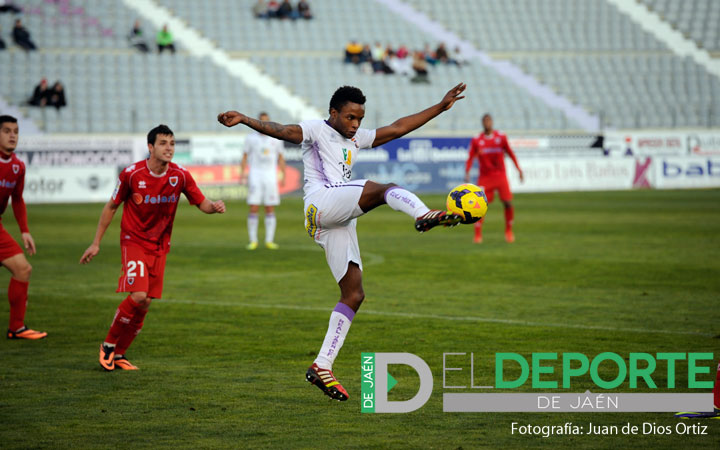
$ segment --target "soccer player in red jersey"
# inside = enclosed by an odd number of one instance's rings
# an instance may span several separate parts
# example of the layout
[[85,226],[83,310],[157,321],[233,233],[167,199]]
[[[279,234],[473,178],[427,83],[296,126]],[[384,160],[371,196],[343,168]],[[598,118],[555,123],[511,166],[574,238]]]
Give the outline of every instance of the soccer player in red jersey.
[[[493,129],[493,120],[491,114],[485,114],[482,119],[484,131],[471,141],[468,158],[465,170],[465,183],[469,182],[469,172],[476,157],[479,163],[479,176],[477,185],[484,188],[489,203],[493,202],[495,189],[497,190],[505,209],[505,237],[507,242],[511,243],[515,240],[512,228],[514,216],[514,210],[511,202],[512,196],[507,179],[504,160],[506,153],[512,160],[519,173],[520,180],[524,181],[524,177],[514,153],[510,147],[505,134]],[[484,218],[475,223],[475,232],[474,243],[482,243],[482,225]]]
[[[0,215],[6,210],[9,198],[12,198],[12,209],[20,229],[24,246],[30,256],[36,253],[34,241],[29,231],[26,207],[22,196],[24,187],[25,165],[14,153],[18,143],[19,129],[16,118],[3,114],[0,118]],[[32,268],[25,256],[22,249],[0,223],[0,261],[12,274],[8,290],[8,298],[10,305],[10,315],[7,339],[28,339],[33,340],[45,338],[48,334],[30,329],[24,324],[28,295],[28,287]]]
[[206,214],[225,213],[225,204],[220,200],[214,202],[204,197],[191,175],[185,168],[171,162],[175,149],[174,133],[166,125],[160,125],[150,131],[147,137],[149,158],[135,163],[122,171],[113,195],[102,211],[93,242],[81,257],[80,263],[87,264],[98,254],[101,240],[120,204],[124,202],[121,226],[122,273],[117,291],[130,293],[118,307],[107,337],[100,347],[100,364],[107,372],[117,368],[125,370],[138,370],[125,356],[126,351],[141,329],[151,301],[161,297],[166,257],[170,247],[170,238],[174,219],[181,193],[185,194],[190,203]]

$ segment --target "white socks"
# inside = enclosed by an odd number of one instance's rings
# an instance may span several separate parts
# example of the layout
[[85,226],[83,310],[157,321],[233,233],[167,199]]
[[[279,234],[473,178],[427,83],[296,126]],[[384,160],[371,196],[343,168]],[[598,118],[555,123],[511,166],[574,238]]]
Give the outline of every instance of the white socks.
[[274,214],[266,214],[264,219],[265,229],[265,242],[270,243],[274,242],[274,238],[276,227],[276,218]]
[[249,239],[250,243],[257,242],[258,218],[258,214],[249,213],[247,220],[247,224]]
[[409,215],[414,219],[416,219],[427,213],[429,209],[415,194],[400,187],[395,186],[387,190],[384,195],[385,200],[389,207],[397,211],[403,212]]
[[355,312],[347,305],[339,302],[336,306],[331,314],[328,329],[320,351],[314,362],[322,369],[331,370],[334,361],[341,348],[349,330]]

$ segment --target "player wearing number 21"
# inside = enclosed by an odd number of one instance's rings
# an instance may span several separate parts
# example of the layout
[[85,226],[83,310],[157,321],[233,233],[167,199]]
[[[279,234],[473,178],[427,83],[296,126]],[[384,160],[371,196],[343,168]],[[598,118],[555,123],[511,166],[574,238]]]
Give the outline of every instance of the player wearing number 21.
[[171,162],[175,148],[175,140],[172,130],[163,124],[149,131],[147,138],[149,157],[128,167],[121,172],[114,192],[101,214],[94,240],[81,257],[80,263],[87,264],[98,254],[101,240],[120,204],[124,202],[121,226],[121,248],[122,270],[117,291],[130,293],[119,305],[107,336],[100,347],[99,364],[108,372],[116,368],[124,370],[138,370],[127,358],[126,351],[141,329],[151,301],[161,297],[166,256],[170,248],[170,239],[173,223],[181,193],[185,195],[189,202],[206,214],[225,213],[225,204],[220,200],[214,202],[204,197],[188,170]]

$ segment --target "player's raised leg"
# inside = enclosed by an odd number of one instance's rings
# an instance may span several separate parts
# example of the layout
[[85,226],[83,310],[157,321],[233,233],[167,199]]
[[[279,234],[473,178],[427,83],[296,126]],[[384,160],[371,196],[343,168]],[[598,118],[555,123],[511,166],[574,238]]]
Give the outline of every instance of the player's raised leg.
[[24,339],[35,340],[47,337],[47,332],[41,332],[30,329],[24,323],[28,298],[28,289],[32,268],[23,253],[19,253],[2,261],[2,265],[6,267],[11,272],[11,276],[8,288],[8,298],[10,306],[10,317],[7,335],[7,339]]
[[364,188],[358,203],[363,212],[367,212],[383,204],[387,204],[390,208],[404,213],[415,219],[415,226],[417,231],[424,232],[438,225],[449,226],[457,225],[462,219],[462,217],[440,210],[431,210],[413,193],[403,188],[392,183],[386,184],[381,184],[370,181],[366,181]]
[[362,271],[356,262],[350,262],[345,275],[340,281],[341,297],[331,314],[327,332],[319,353],[313,364],[308,370],[306,376],[307,380],[317,386],[331,398],[343,401],[348,399],[347,392],[335,377],[332,371],[332,366],[344,342],[355,314],[364,300],[364,292],[362,286]]

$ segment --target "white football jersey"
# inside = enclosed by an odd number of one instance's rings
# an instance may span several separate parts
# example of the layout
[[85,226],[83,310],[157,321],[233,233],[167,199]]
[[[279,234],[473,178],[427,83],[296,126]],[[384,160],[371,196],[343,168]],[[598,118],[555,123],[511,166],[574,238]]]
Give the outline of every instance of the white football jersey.
[[248,162],[250,174],[263,174],[275,176],[277,171],[277,165],[278,157],[283,151],[284,146],[283,141],[255,132],[247,136],[244,145],[243,152],[248,155]]
[[299,123],[303,133],[302,145],[305,183],[304,190],[306,195],[311,193],[327,184],[350,181],[352,177],[352,167],[357,158],[358,150],[371,147],[377,131],[359,128],[352,139],[347,139],[339,133],[324,120],[309,120]]

